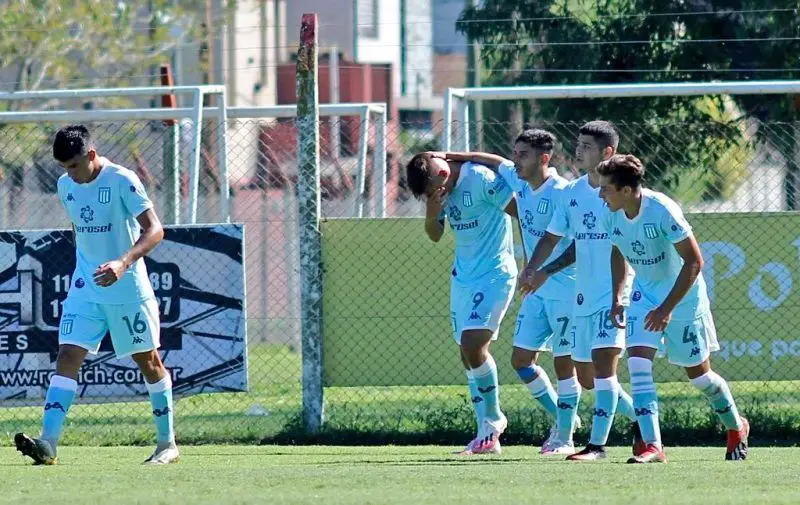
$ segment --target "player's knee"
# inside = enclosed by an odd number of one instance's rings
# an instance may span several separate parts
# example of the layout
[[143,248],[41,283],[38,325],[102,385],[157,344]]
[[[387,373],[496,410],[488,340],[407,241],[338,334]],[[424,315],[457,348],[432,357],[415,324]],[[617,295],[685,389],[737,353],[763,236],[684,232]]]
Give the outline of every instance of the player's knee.
[[60,375],[72,378],[76,378],[79,370],[84,360],[87,353],[86,349],[71,345],[60,345],[57,357],[56,370],[57,374]]
[[146,380],[151,383],[158,381],[163,374],[164,367],[159,355],[156,350],[149,351],[132,355],[133,359],[139,367]]
[[527,368],[535,365],[536,361],[535,356],[528,353],[523,353],[513,352],[511,356],[511,364],[514,370],[518,370],[522,368]]
[[594,376],[595,375],[583,372],[579,369],[577,374],[578,380],[581,386],[585,390],[590,390],[594,389]]

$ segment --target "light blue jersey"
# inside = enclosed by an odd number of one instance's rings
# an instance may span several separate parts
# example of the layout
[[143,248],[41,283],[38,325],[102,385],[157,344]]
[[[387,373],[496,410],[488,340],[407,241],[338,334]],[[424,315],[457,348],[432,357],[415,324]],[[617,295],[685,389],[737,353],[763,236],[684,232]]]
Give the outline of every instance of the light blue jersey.
[[[634,219],[628,219],[623,210],[608,213],[605,224],[610,233],[612,242],[617,246],[636,273],[631,300],[631,313],[635,307],[637,313],[658,307],[665,299],[674,286],[684,262],[673,245],[692,235],[691,227],[677,204],[666,195],[646,189],[642,189],[642,201],[639,213]],[[701,272],[690,290],[673,311],[673,320],[693,320],[710,311],[710,306],[703,276]]]
[[582,177],[569,183],[564,190],[559,192],[552,220],[547,229],[549,233],[563,237],[574,235],[576,247],[576,276],[574,316],[589,316],[600,310],[609,309],[611,302],[611,278],[610,257],[612,245],[608,234],[603,225],[605,216],[608,212],[605,202],[599,197],[599,188],[594,188],[589,184],[588,175]]
[[[499,173],[510,183],[515,195],[520,225],[523,231],[522,237],[526,258],[530,258],[537,244],[544,235],[553,215],[555,207],[554,202],[568,185],[568,181],[560,176],[554,169],[550,170],[548,179],[538,188],[533,189],[529,183],[519,177],[513,163],[500,164]],[[551,276],[536,292],[541,298],[549,300],[572,301],[575,295],[575,266],[569,266]],[[572,242],[572,237],[569,233],[556,246],[545,264],[549,263],[562,255]]]
[[74,227],[76,247],[76,265],[68,295],[68,299],[101,304],[124,304],[155,298],[143,259],[136,261],[117,282],[107,287],[101,287],[94,284],[93,274],[101,264],[117,259],[132,247],[140,235],[140,229],[136,217],[153,207],[137,175],[132,171],[112,163],[104,158],[99,158],[102,165],[100,173],[93,181],[79,185],[65,174],[60,177],[57,185],[59,197]]
[[454,279],[463,283],[470,283],[489,275],[511,278],[516,278],[518,271],[514,256],[511,220],[504,210],[514,196],[510,186],[503,178],[484,166],[465,162],[461,167],[459,176],[455,186],[443,201],[442,220],[445,215],[455,236],[455,256],[452,273]]

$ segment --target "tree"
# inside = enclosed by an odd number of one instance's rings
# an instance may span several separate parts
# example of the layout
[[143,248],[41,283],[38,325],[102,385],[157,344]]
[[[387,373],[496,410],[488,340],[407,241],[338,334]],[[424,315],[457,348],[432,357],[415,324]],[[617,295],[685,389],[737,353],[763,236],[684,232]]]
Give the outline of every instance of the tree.
[[[482,48],[488,83],[503,85],[611,83],[770,79],[795,77],[800,59],[800,25],[796,3],[765,7],[761,0],[543,0],[525,3],[514,0],[487,0],[478,8],[464,9],[457,28],[484,44]],[[753,141],[769,142],[789,160],[794,159],[794,128],[760,128],[754,138],[746,134],[744,119],[755,118],[774,124],[796,120],[796,109],[790,97],[743,96],[739,97],[676,97],[590,100],[550,100],[524,104],[530,116],[575,126],[582,121],[603,117],[620,124],[623,136],[622,148],[642,155],[650,173],[650,185],[678,194],[682,200],[711,199],[730,194],[744,174],[745,159],[733,164],[730,160],[753,155]],[[798,203],[794,195],[799,189],[790,176],[797,171],[790,161],[786,201],[792,209]],[[574,133],[564,139],[566,149],[571,150]],[[493,110],[493,117],[503,117],[505,110]],[[506,22],[487,22],[501,19],[511,20]]]
[[[32,91],[40,89],[125,86],[158,83],[158,75],[152,75],[154,66],[168,59],[175,48],[196,36],[203,20],[204,0],[150,0],[142,7],[142,2],[111,0],[74,0],[60,1],[38,0],[0,0],[0,74],[6,77],[0,87],[8,91]],[[21,185],[25,168],[48,143],[47,139],[53,134],[54,125],[13,125],[13,133],[5,132],[6,141],[0,147],[0,180],[9,170],[15,185]],[[44,110],[58,106],[59,100],[41,101],[0,101],[0,111]],[[45,166],[38,168],[40,184],[47,190],[54,190],[54,179]],[[93,99],[94,105],[128,105],[127,99]],[[130,125],[122,126],[118,136],[123,140],[130,137]],[[176,39],[172,30],[178,24],[181,28],[182,36]],[[0,124],[0,129],[12,127]]]

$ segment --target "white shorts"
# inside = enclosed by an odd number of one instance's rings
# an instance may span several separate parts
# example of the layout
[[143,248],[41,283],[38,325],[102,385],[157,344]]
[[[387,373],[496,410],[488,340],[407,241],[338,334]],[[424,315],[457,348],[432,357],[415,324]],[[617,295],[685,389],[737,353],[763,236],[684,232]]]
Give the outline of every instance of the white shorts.
[[587,363],[592,362],[592,350],[604,348],[625,348],[625,330],[615,327],[609,319],[610,308],[604,308],[588,316],[574,316],[575,328],[575,336],[571,354],[574,361]]
[[649,311],[640,311],[629,314],[627,321],[627,344],[628,348],[637,346],[654,348],[660,351],[666,350],[669,362],[682,367],[691,367],[699,365],[709,358],[710,354],[720,349],[717,339],[715,326],[711,312],[707,311],[693,320],[671,320],[663,332],[652,332],[644,329],[644,324],[646,316]]
[[554,357],[570,356],[574,337],[574,331],[572,323],[572,311],[573,305],[571,300],[567,301],[544,299],[535,294],[528,294],[523,301],[517,319],[513,342],[513,346],[531,351],[548,351],[552,350]]
[[451,321],[456,343],[461,344],[461,335],[465,330],[486,329],[493,331],[492,341],[497,339],[499,327],[513,297],[516,284],[516,277],[495,277],[473,283],[467,284],[454,280],[451,281]]
[[71,344],[85,349],[96,355],[104,337],[109,331],[115,352],[118,358],[152,350],[160,347],[160,333],[159,310],[157,301],[152,299],[126,304],[100,304],[72,299],[68,297],[65,301],[59,329],[59,344]]

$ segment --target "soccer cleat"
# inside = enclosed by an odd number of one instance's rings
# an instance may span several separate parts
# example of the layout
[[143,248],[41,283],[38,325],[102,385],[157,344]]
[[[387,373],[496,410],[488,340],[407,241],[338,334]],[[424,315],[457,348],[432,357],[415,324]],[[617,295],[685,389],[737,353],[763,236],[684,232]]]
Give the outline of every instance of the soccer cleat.
[[581,451],[567,457],[566,460],[571,461],[593,461],[605,459],[607,458],[607,453],[605,447],[591,444],[587,444],[587,446]]
[[463,453],[465,455],[490,454],[501,454],[502,450],[500,445],[499,438],[507,427],[507,418],[503,416],[498,420],[494,421],[486,419],[476,439],[471,442],[469,452]]
[[648,444],[645,450],[640,454],[632,457],[628,459],[627,463],[632,464],[657,463],[666,463],[667,461],[664,451],[654,444]]
[[17,451],[21,452],[25,456],[31,457],[34,461],[34,465],[52,465],[56,464],[58,460],[54,450],[49,442],[41,439],[34,439],[22,433],[17,433],[14,438]]
[[573,441],[563,442],[557,439],[546,449],[548,450],[543,450],[542,455],[547,456],[567,456],[575,454],[575,449]]
[[549,435],[542,445],[540,452],[542,454],[548,454],[552,445],[558,441],[558,430],[556,426],[552,426],[550,430]]
[[647,445],[642,436],[640,426],[639,428],[638,422],[633,422],[633,432],[634,434],[632,448],[632,453],[634,457],[638,456],[644,453],[647,449]]
[[746,460],[748,453],[748,440],[750,429],[749,421],[745,417],[740,417],[742,428],[739,430],[728,430],[727,439],[727,450],[725,460],[732,461]]
[[142,463],[145,465],[164,465],[177,462],[179,461],[179,451],[176,445],[174,443],[162,449],[156,448],[153,454]]

